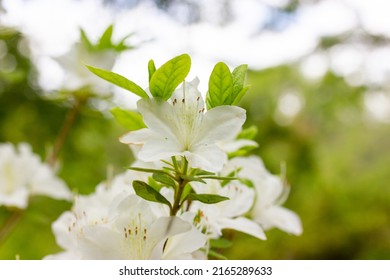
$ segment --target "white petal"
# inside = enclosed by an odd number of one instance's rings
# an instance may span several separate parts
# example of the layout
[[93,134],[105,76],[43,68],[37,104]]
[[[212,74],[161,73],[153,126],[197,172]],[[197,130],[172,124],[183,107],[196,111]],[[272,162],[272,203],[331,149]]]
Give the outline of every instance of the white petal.
[[142,99],[137,102],[137,107],[140,113],[142,114],[144,123],[146,124],[149,129],[158,134],[167,137],[171,141],[176,140],[179,128],[172,125],[175,121],[175,117],[173,116],[173,112],[172,107],[169,103],[152,99]]
[[25,209],[27,207],[29,194],[26,188],[19,188],[15,190],[10,194],[5,193],[0,193],[0,205],[3,205],[12,207],[16,207],[21,209]]
[[220,226],[223,228],[228,228],[243,232],[263,240],[267,240],[264,232],[262,228],[256,223],[246,218],[242,217],[237,217],[239,218],[231,219],[224,219],[220,221]]
[[229,141],[225,141],[219,144],[219,145],[221,148],[223,150],[228,153],[231,153],[237,151],[242,148],[247,147],[258,147],[258,143],[254,141],[245,139],[236,139],[238,140]]
[[190,231],[180,234],[174,236],[168,239],[162,258],[165,259],[190,259],[192,258],[191,254],[205,245],[206,241],[206,236],[198,231],[194,226]]
[[274,206],[267,209],[259,216],[254,218],[254,220],[259,222],[265,229],[269,229],[273,227],[279,228],[279,229],[288,233],[296,235],[300,235],[303,231],[300,218],[297,214],[290,210],[283,207],[278,206]]
[[174,141],[161,137],[158,139],[152,139],[146,142],[138,153],[138,158],[143,161],[149,162],[156,161],[163,159],[167,159],[173,156],[180,155],[184,154],[179,150],[180,146]]
[[203,169],[207,171],[216,172],[220,171],[222,169],[223,165],[227,160],[227,155],[219,148],[215,145],[211,144],[212,145],[199,145],[191,152],[186,152],[184,153],[191,167],[195,168],[199,168]]
[[142,144],[149,139],[151,138],[149,137],[155,137],[155,134],[150,130],[146,128],[142,129],[130,132],[120,137],[119,140],[121,143],[128,144]]
[[203,119],[202,126],[196,138],[195,142],[201,144],[205,143],[208,144],[214,144],[219,141],[232,140],[238,133],[241,129],[244,122],[246,118],[246,114],[245,110],[239,107],[233,106],[218,106],[206,112]]

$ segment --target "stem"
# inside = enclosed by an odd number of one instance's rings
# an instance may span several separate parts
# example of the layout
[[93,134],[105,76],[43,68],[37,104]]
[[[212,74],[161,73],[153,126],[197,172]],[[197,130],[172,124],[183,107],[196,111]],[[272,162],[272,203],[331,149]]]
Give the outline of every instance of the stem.
[[176,216],[177,212],[179,211],[181,207],[181,203],[180,203],[183,192],[185,187],[188,182],[186,180],[180,179],[180,180],[177,191],[175,193],[175,198],[174,203],[172,207],[170,212],[170,216]]
[[58,135],[54,144],[53,150],[49,158],[48,159],[48,164],[52,167],[54,167],[57,160],[60,152],[62,148],[69,133],[70,129],[74,123],[74,122],[82,107],[85,103],[87,99],[77,98],[76,97],[75,103],[71,110],[68,111],[61,129]]
[[17,210],[12,213],[1,227],[0,230],[0,247],[15,228],[18,223],[22,217],[24,212],[24,210]]

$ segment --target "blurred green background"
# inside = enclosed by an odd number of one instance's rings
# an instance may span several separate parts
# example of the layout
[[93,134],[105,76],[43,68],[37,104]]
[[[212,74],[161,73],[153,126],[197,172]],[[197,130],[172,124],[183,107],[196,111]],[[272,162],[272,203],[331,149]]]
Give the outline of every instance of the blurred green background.
[[[247,82],[252,86],[240,105],[247,110],[247,121],[245,126],[255,125],[258,129],[257,141],[260,145],[254,152],[262,157],[268,169],[274,173],[280,173],[280,163],[286,162],[288,180],[292,189],[285,206],[294,211],[301,217],[304,231],[301,236],[291,236],[274,228],[267,233],[268,241],[261,241],[241,233],[227,232],[234,241],[234,247],[222,251],[229,259],[390,259],[390,124],[368,119],[364,101],[368,88],[364,85],[352,86],[343,78],[329,71],[319,79],[308,79],[300,72],[298,62],[248,73]],[[7,58],[14,62],[12,72],[6,69],[3,55],[0,70],[0,142],[27,142],[32,145],[34,152],[45,158],[60,129],[71,104],[45,99],[36,85],[36,72],[30,60],[19,52],[18,45],[22,35],[5,28],[0,34],[0,42],[6,46]],[[126,131],[108,114],[102,113],[90,106],[85,106],[78,117],[60,154],[59,176],[65,180],[71,189],[84,194],[91,192],[97,184],[106,178],[108,166],[116,173],[123,172],[132,161],[131,153],[126,146],[118,142],[118,137]],[[50,229],[51,223],[72,205],[43,197],[35,197],[12,234],[0,246],[0,259],[38,259],[59,250]],[[12,214],[4,207],[0,207],[0,225]],[[321,46],[325,49],[339,42],[328,40]],[[294,106],[290,115],[289,106]]]

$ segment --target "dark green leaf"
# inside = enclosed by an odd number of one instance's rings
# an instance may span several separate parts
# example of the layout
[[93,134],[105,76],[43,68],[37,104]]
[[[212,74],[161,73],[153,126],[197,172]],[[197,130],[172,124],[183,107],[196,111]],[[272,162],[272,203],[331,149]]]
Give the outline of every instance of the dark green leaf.
[[148,201],[156,202],[168,205],[171,209],[171,205],[169,201],[162,195],[152,187],[145,183],[146,182],[138,181],[134,181],[133,183],[133,187],[137,195]]
[[154,180],[164,185],[164,186],[175,187],[175,180],[170,176],[166,174],[162,173],[153,173],[152,177],[153,177]]
[[232,96],[233,92],[233,78],[227,65],[222,62],[218,62],[215,66],[210,76],[209,83],[209,87],[206,99],[207,108],[210,109],[222,105],[230,105],[234,102],[234,97]]
[[184,180],[188,182],[195,181],[202,182],[200,183],[205,183],[205,182],[202,178],[194,176],[188,175],[181,175],[180,177]]
[[196,201],[199,201],[206,204],[213,204],[218,203],[222,201],[229,200],[229,198],[223,196],[211,194],[202,194],[190,193],[187,198],[188,199]]
[[110,110],[113,115],[118,122],[126,128],[131,131],[140,129],[146,127],[142,119],[142,117],[139,113],[135,111],[125,110],[118,107],[114,108]]
[[167,62],[155,71],[150,81],[150,91],[154,97],[160,98],[164,100],[169,99],[176,88],[179,84],[183,82],[185,78],[188,74],[190,70],[191,64],[191,60],[188,54],[183,54],[172,59]]
[[155,64],[153,60],[151,60],[148,62],[148,66],[149,82],[150,82],[152,77],[156,70]]
[[87,68],[93,73],[103,79],[115,85],[125,89],[137,95],[142,98],[149,98],[149,97],[145,91],[139,86],[133,82],[122,76],[116,73],[106,70],[86,65]]

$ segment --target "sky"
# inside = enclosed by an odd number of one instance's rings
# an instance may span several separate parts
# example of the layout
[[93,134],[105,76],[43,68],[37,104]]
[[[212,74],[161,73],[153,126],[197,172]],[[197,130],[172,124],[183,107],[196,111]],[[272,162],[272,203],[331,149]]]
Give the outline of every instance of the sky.
[[[130,42],[140,47],[121,54],[112,70],[123,75],[143,86],[147,85],[147,62],[152,58],[159,65],[171,58],[182,53],[190,53],[192,60],[192,68],[188,80],[197,76],[201,79],[200,88],[202,92],[206,92],[208,79],[214,65],[221,60],[233,68],[241,64],[248,64],[250,69],[259,70],[284,64],[298,62],[301,73],[310,79],[319,79],[328,69],[344,77],[352,85],[367,85],[375,91],[390,81],[390,44],[375,46],[363,43],[359,38],[364,32],[390,39],[390,18],[387,13],[390,9],[390,1],[382,0],[326,0],[312,3],[304,0],[294,14],[283,14],[276,8],[285,6],[290,0],[231,0],[232,13],[228,22],[220,24],[220,0],[209,1],[203,0],[199,1],[202,21],[183,24],[191,11],[181,9],[180,5],[176,10],[176,18],[164,13],[150,1],[140,1],[140,4],[130,9],[110,9],[102,5],[99,0],[33,0],[2,0],[6,12],[1,15],[0,24],[16,27],[25,34],[41,74],[40,85],[47,90],[56,90],[64,81],[61,77],[61,70],[52,59],[67,52],[78,39],[80,26],[84,29],[90,38],[95,40],[109,24],[114,23],[115,29],[114,36],[117,40],[133,32]],[[324,52],[317,49],[322,37],[348,34],[348,39]],[[390,103],[389,94],[382,92],[371,96],[380,96],[376,103],[374,98],[368,98],[372,111],[376,111],[374,104]],[[134,105],[135,99],[123,99],[123,90],[117,89],[118,102],[127,102],[129,107]],[[390,117],[390,104],[388,109],[381,108],[381,114]]]

